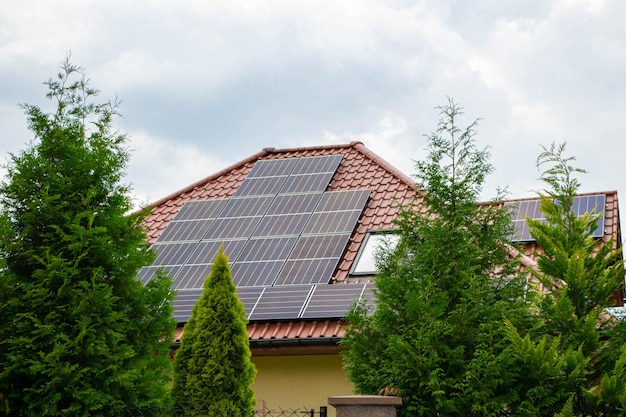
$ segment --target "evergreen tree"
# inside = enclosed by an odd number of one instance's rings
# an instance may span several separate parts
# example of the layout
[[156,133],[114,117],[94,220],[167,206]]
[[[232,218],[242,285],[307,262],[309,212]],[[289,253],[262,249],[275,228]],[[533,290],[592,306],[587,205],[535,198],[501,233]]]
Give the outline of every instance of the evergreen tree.
[[557,145],[553,144],[539,155],[537,162],[538,167],[548,166],[540,178],[549,186],[539,194],[541,201],[540,209],[545,216],[546,222],[528,219],[531,235],[541,249],[536,255],[538,267],[531,271],[546,290],[537,307],[541,323],[525,335],[509,323],[508,335],[514,346],[512,356],[519,374],[511,387],[520,397],[510,405],[524,415],[545,415],[558,410],[576,415],[624,415],[626,411],[626,391],[624,322],[618,323],[604,310],[614,304],[613,296],[624,283],[624,267],[620,251],[612,240],[601,242],[592,237],[604,207],[597,207],[592,212],[579,216],[573,211],[574,199],[581,185],[574,175],[586,172],[572,165],[576,158],[565,156],[565,144]]
[[211,271],[204,283],[203,293],[193,308],[191,317],[186,324],[180,348],[175,354],[173,395],[176,407],[191,410],[209,410],[209,415],[218,416],[239,416],[252,414],[256,401],[251,386],[255,380],[256,370],[250,359],[251,355],[246,326],[247,322],[243,305],[237,296],[227,258],[221,247],[212,266]]
[[113,130],[112,122],[117,113],[117,103],[96,104],[91,101],[99,92],[90,88],[82,69],[71,64],[68,57],[63,62],[58,77],[47,82],[49,98],[56,101],[56,110],[50,114],[33,105],[23,105],[34,139],[25,150],[9,156],[6,180],[1,184],[0,251],[4,262],[0,275],[0,394],[4,403],[0,414],[10,411],[10,416],[92,416],[101,414],[104,408],[121,404],[162,405],[167,401],[170,373],[168,353],[173,327],[169,278],[159,276],[144,287],[136,278],[138,269],[153,262],[154,254],[148,249],[143,221],[147,212],[128,214],[132,207],[128,187],[121,182],[129,155],[125,149],[126,137]]
[[505,243],[512,230],[511,214],[494,204],[479,205],[478,200],[485,178],[492,171],[487,150],[477,150],[474,138],[476,121],[463,131],[456,124],[462,110],[450,99],[446,106],[440,107],[441,117],[437,130],[428,137],[429,157],[416,163],[419,194],[412,205],[402,208],[397,224],[401,238],[396,248],[386,248],[379,253],[375,308],[372,312],[357,304],[348,314],[349,328],[343,344],[347,349],[343,354],[345,369],[357,392],[363,394],[375,394],[386,386],[405,399],[400,413],[406,416],[448,416],[495,415],[509,402],[507,384],[512,376],[507,355],[500,354],[507,348],[501,323],[505,315],[518,324],[527,325],[526,307],[521,301],[523,288],[519,279],[515,278],[515,265],[510,257],[511,247]]

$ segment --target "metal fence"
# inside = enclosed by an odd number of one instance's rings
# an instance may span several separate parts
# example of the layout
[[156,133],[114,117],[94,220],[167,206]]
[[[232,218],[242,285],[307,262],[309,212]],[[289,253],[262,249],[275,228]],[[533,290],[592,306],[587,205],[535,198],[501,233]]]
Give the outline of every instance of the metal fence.
[[257,409],[251,412],[244,410],[240,412],[229,410],[221,410],[217,407],[197,408],[170,408],[146,407],[130,405],[119,407],[114,407],[103,410],[102,416],[105,417],[327,417],[327,406],[321,406],[317,409],[308,409],[304,407],[297,409]]

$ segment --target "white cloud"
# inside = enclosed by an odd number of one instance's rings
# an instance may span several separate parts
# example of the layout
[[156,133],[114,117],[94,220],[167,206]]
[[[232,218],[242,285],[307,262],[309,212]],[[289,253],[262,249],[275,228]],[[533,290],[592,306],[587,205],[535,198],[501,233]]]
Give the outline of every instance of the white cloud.
[[127,173],[135,191],[135,204],[143,204],[155,201],[181,189],[224,168],[227,164],[223,163],[194,145],[178,142],[174,139],[168,139],[153,137],[141,131],[136,131],[129,135],[131,154],[130,166]]
[[183,2],[114,0],[107,2],[76,0],[9,2],[0,11],[0,145],[4,151],[17,149],[12,137],[29,136],[16,102],[42,103],[45,90],[40,84],[56,72],[59,61],[72,49],[75,63],[82,65],[106,99],[118,93],[123,101],[124,130],[130,133],[136,151],[131,161],[129,177],[140,195],[156,199],[268,146],[298,146],[359,140],[407,174],[413,173],[412,159],[422,158],[425,142],[422,135],[435,129],[437,118],[436,106],[444,103],[447,94],[464,106],[469,120],[480,116],[478,144],[491,146],[496,172],[493,181],[500,185],[510,184],[515,193],[525,193],[538,175],[533,165],[540,144],[565,140],[594,177],[583,181],[607,189],[601,184],[614,184],[625,156],[621,141],[626,110],[626,86],[622,81],[626,65],[626,25],[622,24],[626,3],[618,0],[528,0],[521,2],[482,0],[471,2],[424,0],[297,1],[279,0],[187,1]]

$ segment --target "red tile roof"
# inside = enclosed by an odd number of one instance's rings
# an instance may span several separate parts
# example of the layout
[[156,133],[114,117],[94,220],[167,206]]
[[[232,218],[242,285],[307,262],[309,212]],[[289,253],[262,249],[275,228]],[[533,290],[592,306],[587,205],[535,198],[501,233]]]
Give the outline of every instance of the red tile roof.
[[[412,180],[365,147],[360,141],[347,144],[327,146],[283,149],[267,148],[235,164],[196,182],[152,204],[152,213],[146,220],[149,242],[154,242],[186,201],[228,198],[232,196],[256,162],[262,160],[342,154],[343,158],[329,186],[330,191],[358,189],[371,189],[368,203],[333,276],[333,283],[345,282],[353,261],[368,230],[381,230],[394,228],[393,222],[399,212],[399,206],[409,204],[418,193]],[[288,341],[304,341],[325,343],[338,340],[344,336],[344,329],[340,320],[320,321],[258,322],[248,324],[248,332],[251,342],[258,343]],[[604,241],[614,236],[616,245],[621,243],[617,198],[615,191],[606,193]],[[531,243],[522,248],[527,263],[532,263],[537,248]],[[182,331],[182,324],[175,337],[180,338]],[[531,199],[511,200],[520,201]]]
[[408,177],[370,151],[360,141],[343,145],[282,149],[268,148],[215,174],[197,182],[152,204],[152,213],[146,220],[149,241],[153,243],[187,200],[188,201],[231,197],[255,163],[259,160],[343,154],[343,159],[329,186],[330,191],[358,189],[371,189],[370,199],[334,276],[334,281],[338,282],[346,279],[352,262],[368,230],[373,229],[388,229],[393,227],[393,221],[399,212],[399,206],[408,203],[416,195],[413,181]]

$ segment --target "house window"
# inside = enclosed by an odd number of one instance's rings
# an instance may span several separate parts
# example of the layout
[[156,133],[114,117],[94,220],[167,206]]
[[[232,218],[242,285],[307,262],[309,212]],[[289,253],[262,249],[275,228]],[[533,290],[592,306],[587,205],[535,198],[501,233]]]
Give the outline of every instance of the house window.
[[378,271],[376,265],[376,255],[378,252],[379,248],[388,246],[393,249],[397,244],[400,238],[400,236],[389,231],[383,232],[368,232],[360,249],[351,271],[351,275],[375,275]]

